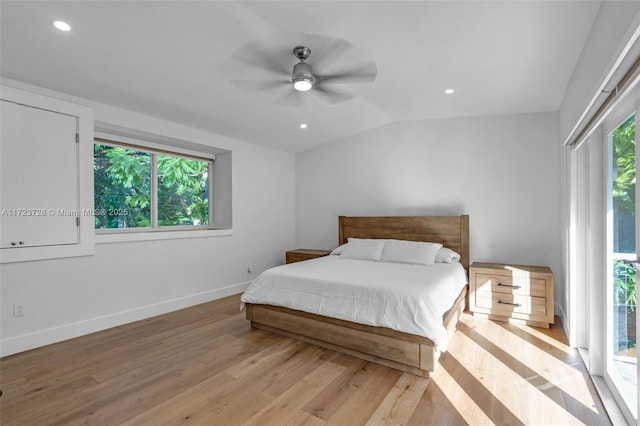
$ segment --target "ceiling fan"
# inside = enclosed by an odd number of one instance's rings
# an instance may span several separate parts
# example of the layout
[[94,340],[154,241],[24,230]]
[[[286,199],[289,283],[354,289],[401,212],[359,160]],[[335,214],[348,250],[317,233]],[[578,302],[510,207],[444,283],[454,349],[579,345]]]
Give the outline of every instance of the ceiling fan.
[[[234,84],[241,89],[250,92],[261,90],[274,89],[282,92],[283,96],[274,102],[278,104],[291,105],[301,104],[302,98],[301,92],[310,92],[317,95],[330,104],[343,102],[356,96],[348,87],[339,88],[335,86],[342,84],[374,82],[376,78],[377,68],[373,61],[354,58],[344,54],[352,48],[352,44],[342,39],[329,39],[325,37],[317,36],[312,40],[321,44],[315,57],[309,61],[311,54],[311,48],[303,45],[297,45],[292,50],[293,55],[298,61],[292,69],[285,66],[288,59],[284,57],[282,50],[276,52],[255,43],[251,43],[240,48],[232,57],[241,62],[256,66],[275,75],[271,78],[262,80],[233,80]],[[342,68],[334,64],[339,60],[343,63]]]

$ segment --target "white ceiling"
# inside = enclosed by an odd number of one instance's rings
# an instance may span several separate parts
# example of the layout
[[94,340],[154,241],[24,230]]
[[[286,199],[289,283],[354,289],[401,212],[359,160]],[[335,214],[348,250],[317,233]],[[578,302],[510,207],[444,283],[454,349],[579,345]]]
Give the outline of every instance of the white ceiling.
[[[538,112],[557,110],[600,5],[600,1],[354,1],[241,2],[229,1],[123,1],[1,1],[0,6],[0,72],[2,76],[290,152],[300,151],[398,120]],[[319,39],[346,39],[354,48],[331,59],[330,71],[341,71],[363,61],[374,60],[378,70],[375,82],[339,86],[357,95],[344,103],[328,104],[311,92],[301,93],[299,107],[274,103],[294,89],[286,83],[276,89],[255,91],[239,88],[233,80],[285,80],[287,75],[278,75],[231,57],[248,44],[263,46],[266,54],[281,62],[289,70],[297,62],[290,49]],[[72,31],[64,34],[51,26],[52,19],[63,19],[72,26]],[[324,59],[323,46],[308,45],[313,50],[309,63]],[[444,95],[445,88],[455,88],[456,94]],[[309,123],[306,130],[298,128],[301,122]]]

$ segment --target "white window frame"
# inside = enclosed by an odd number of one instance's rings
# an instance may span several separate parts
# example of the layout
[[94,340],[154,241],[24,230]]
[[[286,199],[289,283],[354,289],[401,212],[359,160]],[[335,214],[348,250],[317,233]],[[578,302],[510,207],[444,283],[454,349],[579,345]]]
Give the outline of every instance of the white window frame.
[[[604,214],[606,231],[603,247],[607,248],[602,252],[605,272],[604,280],[605,286],[603,298],[606,318],[601,343],[603,356],[602,361],[602,376],[618,406],[628,422],[637,422],[628,404],[636,403],[636,412],[635,417],[637,418],[637,405],[639,396],[636,389],[636,401],[629,401],[629,395],[624,394],[624,389],[617,387],[610,371],[611,365],[616,357],[608,352],[613,347],[613,333],[609,326],[613,324],[613,313],[611,303],[611,299],[613,291],[613,257],[608,255],[613,252],[612,243],[609,237],[613,234],[613,219],[609,213],[612,209],[611,202],[611,190],[610,185],[613,180],[613,172],[611,168],[612,158],[611,150],[613,141],[611,135],[618,127],[633,115],[635,116],[636,132],[638,128],[638,92],[632,92],[632,96],[628,96],[617,108],[613,110],[603,124],[601,137],[603,164],[602,177],[604,181],[603,190],[603,200],[602,204],[605,208]],[[626,256],[627,260],[635,260],[636,255]],[[637,365],[638,357],[636,356],[635,364]]]

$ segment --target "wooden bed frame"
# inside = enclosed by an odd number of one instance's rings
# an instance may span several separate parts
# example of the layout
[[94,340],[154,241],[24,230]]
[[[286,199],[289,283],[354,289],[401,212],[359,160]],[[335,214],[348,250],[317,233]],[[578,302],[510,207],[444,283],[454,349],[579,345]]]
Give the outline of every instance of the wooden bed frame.
[[[246,303],[246,319],[251,322],[252,327],[265,330],[347,354],[427,378],[435,369],[440,353],[430,339],[382,327],[369,326],[276,306]],[[339,217],[339,244],[345,244],[348,237],[366,238],[399,239],[417,241],[437,242],[461,254],[461,262],[468,273],[469,259],[469,215],[447,216]],[[466,285],[452,307],[443,317],[443,322],[449,334],[453,333],[466,304],[467,285]]]

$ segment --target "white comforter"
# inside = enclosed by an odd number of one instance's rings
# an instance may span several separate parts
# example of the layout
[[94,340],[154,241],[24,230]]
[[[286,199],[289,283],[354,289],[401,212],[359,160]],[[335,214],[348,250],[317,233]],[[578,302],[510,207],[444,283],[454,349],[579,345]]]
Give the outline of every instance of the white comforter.
[[338,256],[328,256],[271,268],[258,276],[250,285],[241,298],[242,303],[266,304],[275,305],[368,325],[385,327],[430,338],[441,352],[447,348],[447,332],[443,325],[443,314],[449,310],[467,282],[465,271],[460,263],[438,263],[429,266],[348,259],[342,259]]

